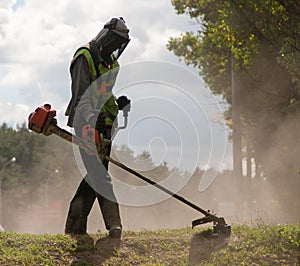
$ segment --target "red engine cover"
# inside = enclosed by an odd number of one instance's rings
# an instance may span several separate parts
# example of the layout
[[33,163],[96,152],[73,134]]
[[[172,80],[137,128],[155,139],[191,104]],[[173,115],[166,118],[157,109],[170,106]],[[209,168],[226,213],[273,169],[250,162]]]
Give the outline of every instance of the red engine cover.
[[42,133],[45,129],[45,125],[48,120],[54,118],[56,115],[56,111],[52,109],[50,104],[46,104],[43,106],[41,106],[36,109],[35,112],[31,113],[29,117],[28,126],[29,129],[34,131],[37,133]]

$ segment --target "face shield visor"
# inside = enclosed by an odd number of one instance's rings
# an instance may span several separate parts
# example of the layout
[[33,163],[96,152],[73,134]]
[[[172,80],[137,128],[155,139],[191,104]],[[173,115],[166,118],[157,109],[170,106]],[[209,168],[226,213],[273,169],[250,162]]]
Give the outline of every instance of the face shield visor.
[[111,21],[105,24],[104,29],[108,29],[109,31],[102,45],[103,49],[104,52],[108,54],[113,54],[115,59],[118,59],[125,49],[130,41],[128,33],[129,33],[129,29],[127,28],[123,19],[123,18],[118,19],[114,17]]
[[123,52],[127,46],[130,40],[131,39],[127,40],[123,43],[121,44],[120,48],[118,48],[115,52],[114,50],[113,54],[116,60],[118,59]]
[[115,59],[118,59],[125,49],[128,44],[130,40],[124,38],[112,32],[110,32],[106,37],[102,45],[102,51],[105,55],[109,55],[113,54]]

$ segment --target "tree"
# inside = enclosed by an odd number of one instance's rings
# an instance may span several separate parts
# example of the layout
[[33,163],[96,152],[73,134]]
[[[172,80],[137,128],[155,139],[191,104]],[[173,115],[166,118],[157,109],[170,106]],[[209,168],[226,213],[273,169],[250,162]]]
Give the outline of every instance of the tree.
[[[51,174],[51,186],[56,195],[60,196],[70,197],[70,192],[73,193],[75,186],[71,192],[68,188],[74,183],[77,183],[76,177],[79,175],[74,156],[71,144],[65,142],[57,137],[52,136],[48,137],[30,132],[27,128],[25,124],[19,125],[15,129],[10,127],[4,122],[0,127],[0,165],[2,165],[12,157],[16,157],[16,162],[3,172],[1,177],[2,183],[3,209],[6,218],[5,221],[12,221],[17,218],[16,211],[25,209],[34,203],[44,203],[40,199],[44,197],[45,189],[45,184]],[[55,169],[59,169],[59,174],[52,175]],[[5,228],[10,229],[10,224]]]
[[[277,194],[281,193],[280,201],[284,204],[294,205],[293,210],[297,210],[289,194],[296,194],[295,186],[299,188],[299,180],[295,170],[299,165],[298,156],[300,147],[295,142],[299,141],[299,123],[294,122],[299,117],[300,99],[300,2],[291,0],[251,0],[247,1],[239,0],[173,0],[172,3],[178,14],[187,14],[200,26],[196,32],[188,32],[176,38],[171,37],[167,47],[188,64],[196,66],[213,93],[222,96],[232,105],[232,73],[234,72],[240,95],[239,100],[241,107],[240,111],[243,152],[248,154],[248,160],[254,160],[256,164],[255,170],[257,178],[261,178],[262,174],[271,183]],[[224,114],[229,126],[232,126],[231,110]],[[282,186],[288,187],[285,193],[281,191]]]

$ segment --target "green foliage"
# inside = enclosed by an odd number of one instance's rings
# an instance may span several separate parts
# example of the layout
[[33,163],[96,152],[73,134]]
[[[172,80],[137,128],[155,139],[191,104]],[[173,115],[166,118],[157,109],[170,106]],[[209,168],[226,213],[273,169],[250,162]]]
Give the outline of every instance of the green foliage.
[[187,32],[179,37],[170,39],[167,47],[178,56],[185,59],[185,62],[198,67],[210,87],[215,93],[225,95],[230,101],[230,62],[233,57],[235,61],[234,66],[236,70],[242,70],[244,69],[254,71],[253,65],[255,58],[268,57],[272,57],[279,62],[291,76],[297,87],[299,93],[300,85],[299,74],[300,52],[300,22],[299,18],[300,4],[295,1],[253,1],[231,0],[222,1],[214,0],[207,1],[181,0],[173,0],[172,3],[178,14],[187,14],[199,23],[199,29],[196,33],[191,32]]
[[30,133],[24,124],[20,127],[18,126],[16,130],[12,128],[8,128],[4,122],[0,129],[0,153],[3,158],[9,159],[13,157],[17,158],[17,162],[21,167],[23,171],[28,172],[28,166],[39,162],[40,159],[38,155],[42,152],[43,147],[46,146],[46,140],[44,137],[34,134]]

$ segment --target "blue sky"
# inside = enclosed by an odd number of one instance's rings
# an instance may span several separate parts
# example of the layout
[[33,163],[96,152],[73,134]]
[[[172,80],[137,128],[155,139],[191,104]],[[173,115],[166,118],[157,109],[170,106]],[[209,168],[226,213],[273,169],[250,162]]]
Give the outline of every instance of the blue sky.
[[[12,126],[26,122],[29,113],[42,103],[51,103],[58,113],[59,126],[66,127],[66,119],[64,112],[70,97],[70,87],[69,64],[75,50],[81,45],[91,40],[111,17],[123,16],[130,30],[131,41],[120,59],[121,68],[119,80],[114,90],[117,95],[126,94],[132,101],[132,109],[129,120],[129,126],[115,138],[115,145],[127,144],[137,154],[144,150],[149,150],[157,164],[166,159],[171,167],[178,166],[184,170],[193,170],[195,165],[203,168],[212,167],[219,169],[231,167],[231,146],[227,141],[228,132],[220,115],[225,106],[218,105],[219,100],[214,97],[199,77],[197,70],[186,66],[165,47],[170,36],[179,36],[181,32],[190,31],[196,27],[188,17],[176,15],[170,1],[150,0],[135,0],[127,1],[115,0],[107,1],[85,0],[44,1],[36,0],[1,0],[0,13],[0,123],[5,122]],[[219,123],[215,123],[217,117]]]
[[19,8],[23,7],[25,3],[25,0],[16,0],[12,7],[12,8],[14,12]]

